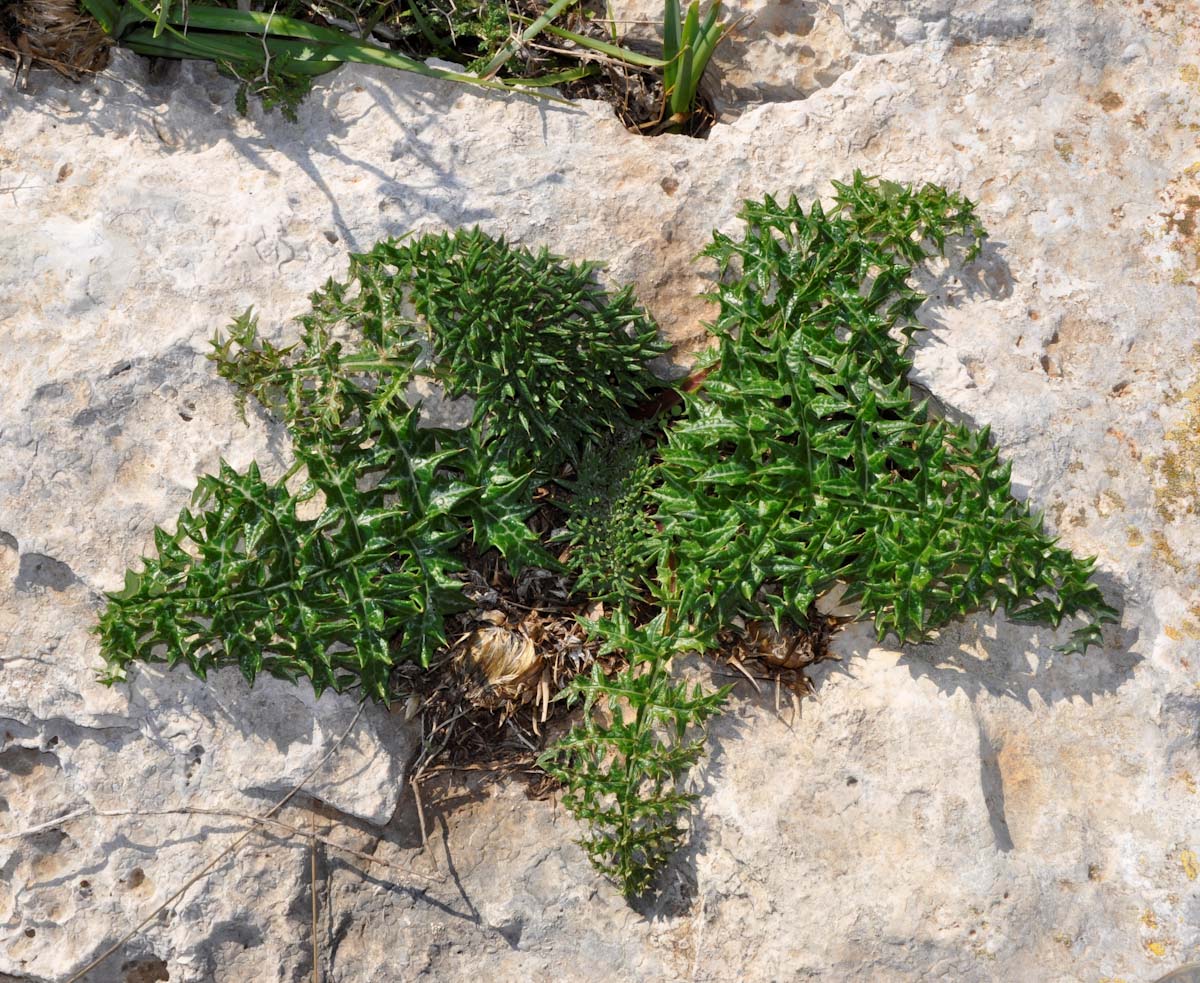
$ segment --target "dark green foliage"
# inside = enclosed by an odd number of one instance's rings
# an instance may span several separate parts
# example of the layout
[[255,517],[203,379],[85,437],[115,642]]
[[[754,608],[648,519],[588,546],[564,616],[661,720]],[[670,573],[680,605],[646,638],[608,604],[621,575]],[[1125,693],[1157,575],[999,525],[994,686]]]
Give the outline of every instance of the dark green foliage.
[[[461,566],[452,551],[463,531],[453,516],[454,498],[435,494],[435,477],[450,452],[439,447],[436,433],[416,428],[417,411],[398,404],[342,435],[335,449],[296,447],[297,458],[308,474],[295,493],[282,481],[266,483],[253,463],[244,475],[223,464],[219,474],[202,476],[193,500],[203,511],[183,510],[174,535],[155,530],[156,557],[146,559],[141,574],[127,573],[126,590],[112,596],[99,624],[109,681],[122,678],[130,661],[185,663],[202,679],[210,669],[236,664],[251,683],[261,670],[290,680],[306,675],[317,693],[361,685],[367,693],[385,700],[393,657],[426,662],[445,641],[443,619],[465,605],[459,582],[450,575]],[[325,501],[316,518],[299,519],[296,510],[319,496]]]
[[749,228],[741,242],[719,234],[708,251],[721,267],[718,361],[701,392],[687,401],[688,417],[668,434],[657,495],[665,549],[679,572],[672,607],[710,635],[738,615],[802,622],[811,601],[842,580],[884,637],[890,631],[903,640],[923,640],[929,631],[977,608],[1002,606],[1017,620],[1050,623],[1079,613],[1089,622],[1072,639],[1076,649],[1099,639],[1099,624],[1114,616],[1097,587],[1087,581],[1093,565],[1058,547],[1011,494],[1008,465],[1001,465],[987,435],[937,421],[910,400],[903,338],[918,326],[910,319],[924,298],[906,285],[910,266],[953,235],[968,235],[975,253],[983,236],[968,202],[931,186],[917,192],[857,176],[851,185],[838,185],[837,205],[828,216],[817,204],[807,214],[796,202],[748,204],[742,214]]
[[[478,292],[492,277],[507,276],[507,299],[570,325],[572,358],[612,372],[611,398],[638,398],[649,375],[637,356],[659,351],[644,332],[653,328],[625,290],[609,306],[598,286],[580,284],[577,274],[592,267],[560,267],[546,256],[513,251],[477,232],[468,236],[491,266],[447,265],[433,286],[421,260],[436,261],[442,237],[379,246],[373,253],[352,258],[350,276],[315,293],[297,341],[281,346],[261,337],[256,317],[248,311],[212,343],[218,374],[237,385],[243,404],[251,397],[289,426],[296,458],[293,482],[266,483],[255,466],[242,475],[228,467],[201,479],[192,510],[182,512],[175,534],[155,531],[156,557],[146,558],[141,574],[129,573],[126,590],[112,596],[98,626],[109,682],[121,678],[131,661],[185,663],[201,676],[217,666],[238,665],[251,682],[261,670],[289,679],[307,676],[317,691],[362,686],[367,693],[386,701],[390,668],[395,660],[425,662],[445,643],[444,619],[466,604],[458,578],[463,546],[499,552],[513,568],[556,565],[529,526],[532,475],[551,466],[534,457],[532,444],[514,470],[504,429],[508,406],[502,393],[485,394],[475,428],[458,431],[422,429],[404,397],[413,377],[488,379],[488,372],[461,361],[457,372],[438,357],[440,332],[405,315],[419,284],[444,323],[465,322],[502,334],[503,322],[471,313],[491,294]],[[526,348],[505,348],[513,372],[542,368],[542,340],[560,337],[539,325],[524,336]],[[564,409],[516,397],[521,420],[535,433],[553,432]],[[643,331],[639,341],[621,335],[627,322]],[[586,428],[578,427],[576,447],[586,447]],[[507,268],[502,259],[511,253],[521,260]],[[316,518],[296,517],[305,504]],[[572,324],[564,312],[581,311]]]
[[453,437],[462,444],[463,453],[453,461],[459,478],[442,493],[456,497],[455,513],[470,521],[473,548],[480,554],[494,548],[507,560],[510,571],[514,574],[527,565],[550,569],[559,566],[554,558],[545,550],[526,522],[534,510],[530,503],[531,473],[514,474],[505,463],[483,451],[477,430],[453,431]]
[[[657,500],[655,523],[646,519],[636,494],[631,500],[640,532],[660,528],[657,596],[664,609],[649,627],[632,629],[624,612],[599,629],[607,647],[628,654],[631,668],[609,680],[595,668],[567,691],[585,701],[585,719],[542,760],[567,787],[564,804],[590,827],[583,844],[596,867],[613,877],[630,897],[641,893],[684,835],[680,824],[689,802],[678,782],[700,755],[700,742],[684,740],[685,727],[715,713],[723,696],[672,685],[667,667],[672,652],[684,647],[709,648],[738,615],[804,624],[811,601],[842,580],[883,635],[913,640],[980,606],[1004,606],[1015,620],[1056,624],[1074,614],[1088,619],[1073,635],[1068,652],[1099,642],[1101,624],[1115,615],[1089,577],[1093,561],[1075,559],[1042,531],[1040,522],[1011,497],[1008,465],[1001,465],[987,435],[936,421],[910,399],[904,345],[923,297],[907,285],[911,267],[954,236],[967,236],[974,257],[984,237],[969,202],[930,185],[918,191],[856,175],[851,185],[838,185],[838,203],[829,215],[817,204],[806,214],[796,201],[746,203],[743,240],[718,235],[707,253],[720,263],[718,351],[709,358],[704,386],[686,400],[686,416],[668,429],[661,465],[631,483]],[[583,573],[602,585],[614,555],[604,536],[617,536],[615,514],[598,509],[572,520]],[[619,602],[638,594],[636,583],[609,580]],[[621,484],[610,500],[623,502]]]
[[515,249],[476,230],[377,246],[371,257],[397,268],[399,278],[411,284],[412,302],[429,326],[438,367],[436,375],[453,399],[466,394],[476,399],[474,426],[483,429],[485,443],[492,453],[517,466],[535,463],[550,475],[562,461],[576,461],[588,445],[619,432],[628,422],[628,412],[644,400],[649,390],[663,385],[644,367],[646,362],[663,352],[653,320],[637,305],[629,286],[610,296],[595,281],[596,264],[568,264],[544,250]]
[[[80,0],[82,6],[117,43],[145,56],[208,60],[239,83],[235,99],[238,110],[245,114],[251,94],[262,101],[266,109],[278,108],[294,122],[299,102],[310,89],[314,78],[349,62],[374,65],[499,91],[522,91],[543,99],[536,88],[516,88],[499,81],[431,66],[370,38],[373,30],[392,5],[388,2],[368,3],[357,0],[318,10],[311,4],[298,2],[277,3],[252,0],[244,5],[230,0],[178,2],[169,0]],[[352,32],[325,20],[332,13],[338,20],[353,20],[357,29]],[[483,30],[497,31],[496,13],[491,13]]]
[[575,592],[608,603],[625,603],[644,592],[647,580],[653,575],[658,533],[652,516],[653,501],[650,495],[655,473],[650,454],[643,445],[643,430],[633,429],[588,451],[580,461],[578,479],[570,486],[569,514],[565,537],[570,545],[568,564],[576,575]]
[[[199,676],[218,666],[237,665],[251,682],[260,670],[286,678],[308,677],[317,692],[360,685],[377,698],[386,699],[388,673],[395,657],[426,662],[444,641],[443,619],[466,603],[452,574],[460,565],[452,550],[463,536],[460,515],[467,494],[440,495],[447,471],[466,451],[462,436],[417,429],[417,412],[402,400],[419,346],[411,323],[396,320],[390,301],[381,303],[368,275],[355,277],[353,290],[333,282],[314,296],[298,342],[281,348],[259,337],[257,321],[249,311],[233,322],[228,339],[214,339],[212,357],[221,375],[237,384],[242,402],[251,395],[287,423],[294,439],[298,491],[283,481],[265,484],[254,465],[243,475],[224,465],[219,476],[202,476],[192,503],[205,511],[182,511],[174,536],[156,529],[157,557],[145,558],[143,573],[128,575],[126,590],[112,598],[98,625],[109,681],[122,677],[130,661],[186,662]],[[340,330],[355,338],[358,346],[348,350],[332,336]],[[297,508],[306,504],[320,511],[315,519],[297,519]]]
[[611,620],[590,626],[603,641],[601,654],[621,652],[628,661],[627,669],[608,679],[597,665],[575,679],[563,694],[569,705],[583,699],[583,722],[539,759],[541,766],[564,784],[563,805],[589,825],[589,834],[580,841],[596,868],[613,875],[629,898],[641,895],[649,889],[657,872],[681,844],[686,832],[683,823],[696,796],[681,789],[680,784],[703,754],[704,740],[692,730],[720,710],[729,689],[706,693],[700,686],[672,680],[670,665],[673,654],[691,646],[688,639],[669,629],[665,612],[637,628],[620,609]]
[[[446,643],[445,618],[466,604],[457,575],[466,556],[495,548],[512,566],[555,566],[528,525],[534,488],[557,481],[577,593],[606,602],[612,616],[592,625],[611,676],[595,664],[560,695],[582,709],[578,724],[539,760],[565,787],[564,804],[590,827],[582,842],[593,862],[633,897],[649,889],[656,871],[682,842],[692,796],[682,785],[703,752],[697,728],[718,711],[726,695],[672,679],[673,655],[709,648],[742,617],[803,625],[813,600],[841,581],[883,635],[914,641],[974,609],[1004,607],[1016,621],[1051,624],[1081,616],[1067,651],[1083,651],[1115,615],[1091,580],[1092,561],[1073,558],[1011,494],[1009,472],[983,432],[936,420],[910,398],[906,349],[923,296],[907,284],[914,265],[963,236],[973,258],[985,236],[969,201],[931,185],[918,190],[854,175],[829,210],[767,199],[744,206],[745,237],[717,235],[706,253],[719,263],[717,349],[708,355],[702,387],[685,397],[681,417],[639,426],[630,417],[658,387],[645,362],[661,352],[652,322],[626,289],[608,297],[593,281],[594,267],[508,246],[477,231],[382,243],[352,260],[349,278],[315,293],[296,342],[278,346],[263,338],[250,311],[213,345],[218,372],[288,425],[297,457],[290,479],[266,483],[256,467],[201,478],[194,511],[183,511],[175,535],[156,531],[156,553],[110,602],[98,626],[110,682],[134,660],[187,664],[201,676],[215,666],[238,665],[251,681],[259,671],[386,699],[394,660],[425,662]],[[421,429],[404,398],[418,375],[439,382],[450,396],[475,398],[473,426],[465,431]],[[667,441],[649,448],[661,427]]]

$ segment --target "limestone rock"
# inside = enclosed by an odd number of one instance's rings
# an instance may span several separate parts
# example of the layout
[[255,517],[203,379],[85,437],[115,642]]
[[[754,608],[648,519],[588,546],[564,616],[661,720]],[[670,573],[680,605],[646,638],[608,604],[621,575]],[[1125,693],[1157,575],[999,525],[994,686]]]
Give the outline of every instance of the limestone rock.
[[[1197,129],[1200,123],[1200,21],[1189,4],[919,0],[757,3],[723,58],[727,116],[706,141],[628,135],[602,103],[567,108],[363,68],[321,79],[294,126],[277,117],[236,118],[230,83],[198,64],[157,82],[130,56],[80,88],[38,72],[28,94],[0,85],[0,977],[64,980],[123,935],[248,827],[240,817],[170,813],[184,807],[262,813],[320,761],[354,716],[354,701],[274,683],[145,671],[111,690],[99,686],[93,624],[101,599],[187,501],[196,476],[225,459],[277,471],[289,458],[283,432],[260,417],[243,427],[231,393],[202,358],[210,333],[252,303],[269,325],[303,310],[306,294],[381,236],[469,223],[574,257],[604,260],[613,281],[632,281],[682,355],[703,342],[709,266],[692,260],[715,228],[736,232],[739,201],[772,193],[812,198],[857,168],[905,181],[937,181],[975,198],[993,237],[978,263],[931,272],[914,377],[953,415],[991,428],[1019,488],[1072,550],[1097,555],[1102,585],[1123,614],[1101,650],[1069,660],[1052,654],[1056,636],[982,615],[947,629],[936,643],[899,652],[858,626],[839,637],[840,664],[824,664],[799,718],[747,692],[715,726],[691,848],[671,869],[657,907],[635,912],[589,870],[564,811],[505,785],[434,805],[421,817],[403,781],[415,734],[380,708],[368,709],[309,789],[278,815],[287,824],[344,841],[380,862],[317,848],[318,956],[326,979],[539,979],[1152,980],[1200,953],[1200,526],[1196,521],[1200,378]],[[310,844],[280,827],[252,837],[105,964],[94,980],[297,980],[311,971]],[[152,815],[78,818],[25,837],[21,831],[83,809]]]

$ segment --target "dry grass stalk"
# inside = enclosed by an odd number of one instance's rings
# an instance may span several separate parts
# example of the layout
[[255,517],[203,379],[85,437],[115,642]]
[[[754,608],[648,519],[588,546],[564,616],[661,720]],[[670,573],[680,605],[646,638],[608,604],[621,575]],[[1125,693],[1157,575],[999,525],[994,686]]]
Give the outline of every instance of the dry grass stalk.
[[76,0],[11,0],[0,13],[0,50],[12,55],[17,60],[17,83],[23,87],[27,84],[29,67],[44,65],[77,82],[82,75],[100,71],[107,66],[112,42],[96,20],[81,9]]
[[[76,983],[118,951],[156,918],[164,910],[185,894],[190,887],[205,876],[226,858],[238,850],[254,831],[253,826],[243,833],[232,843],[195,872],[183,885],[152,911],[134,927],[68,980],[68,983]],[[346,730],[298,784],[264,814],[255,818],[257,822],[268,821],[310,781],[341,746],[356,726],[364,710],[361,704]]]

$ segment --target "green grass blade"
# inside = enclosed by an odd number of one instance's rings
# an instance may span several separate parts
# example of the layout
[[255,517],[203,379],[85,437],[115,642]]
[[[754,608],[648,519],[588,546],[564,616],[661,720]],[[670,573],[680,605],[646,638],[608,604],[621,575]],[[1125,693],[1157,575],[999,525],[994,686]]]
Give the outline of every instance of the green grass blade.
[[[303,75],[323,74],[347,62],[376,65],[432,78],[477,86],[495,91],[520,92],[546,100],[569,104],[566,100],[537,91],[536,87],[524,87],[431,67],[397,52],[355,39],[348,35],[285,18],[273,18],[284,22],[283,28],[313,37],[277,37],[270,33],[264,36],[259,29],[247,34],[191,30],[185,35],[169,23],[162,38],[147,27],[134,30],[124,40],[128,47],[141,54],[167,57],[254,63],[261,60],[265,54],[290,56],[288,70]],[[244,22],[245,12],[193,8],[188,20],[197,28],[197,15],[208,24]],[[268,15],[253,15],[266,21]],[[244,17],[226,18],[237,13]]]
[[694,47],[698,38],[699,26],[699,0],[693,0],[688,9],[681,36],[682,48],[680,52],[677,77],[674,85],[669,90],[669,103],[672,116],[686,117],[694,107],[695,88],[698,74],[694,69]]
[[700,38],[696,46],[694,54],[694,73],[697,79],[697,88],[699,83],[699,78],[703,73],[716,47],[725,35],[725,25],[714,22],[706,28],[702,29]]
[[661,68],[668,64],[665,60],[631,51],[618,45],[602,41],[553,25],[546,25],[545,33],[568,40],[590,50],[603,54],[626,63],[644,67]]
[[521,80],[521,87],[529,87],[536,88],[551,87],[574,81],[597,74],[598,68],[594,63],[533,78]]
[[680,41],[681,47],[690,45],[694,47],[699,35],[699,0],[693,0],[689,5],[682,29]]
[[679,0],[665,0],[664,9],[663,48],[664,58],[669,61],[674,60],[680,52],[680,7]]
[[154,36],[157,37],[161,35],[170,15],[170,0],[160,0],[159,7],[154,29]]
[[[120,29],[121,21],[133,13],[132,19],[154,24],[153,29],[137,28],[122,38],[132,50],[145,55],[225,61],[260,61],[265,54],[290,56],[289,70],[304,75],[320,75],[346,62],[370,64],[443,80],[473,85],[497,91],[520,92],[564,104],[568,101],[536,91],[537,86],[524,87],[431,67],[392,50],[357,39],[348,34],[279,15],[195,5],[188,7],[186,19],[180,10],[158,18],[139,0],[130,0],[126,14],[118,15],[113,0],[84,0],[101,5],[97,8],[115,28]],[[177,28],[185,24],[193,29],[184,34]],[[559,0],[561,6],[578,0]]]
[[225,31],[262,36],[292,37],[338,43],[356,39],[340,30],[322,27],[292,18],[269,13],[203,6],[190,4],[185,14],[178,12],[169,17],[169,23],[179,26]]
[[692,46],[685,43],[680,55],[677,78],[675,84],[668,92],[670,109],[673,116],[685,115],[690,111],[692,104],[693,68],[694,57]]
[[[519,37],[519,43],[526,43],[535,37],[560,14],[569,7],[576,4],[579,0],[556,0],[546,11],[524,30]],[[511,59],[517,50],[517,43],[510,43],[493,57],[481,74],[485,78],[490,78]]]
[[264,47],[273,56],[286,54],[292,57],[287,69],[297,74],[314,75],[329,72],[343,64],[344,60],[309,42],[290,39],[260,39],[234,35],[212,34],[194,31],[182,37],[169,34],[156,38],[150,25],[131,32],[123,42],[125,46],[139,54],[160,57],[207,60],[222,62],[255,62],[263,59]]
[[114,0],[81,0],[81,7],[98,22],[106,33],[110,35],[116,35],[121,12]]

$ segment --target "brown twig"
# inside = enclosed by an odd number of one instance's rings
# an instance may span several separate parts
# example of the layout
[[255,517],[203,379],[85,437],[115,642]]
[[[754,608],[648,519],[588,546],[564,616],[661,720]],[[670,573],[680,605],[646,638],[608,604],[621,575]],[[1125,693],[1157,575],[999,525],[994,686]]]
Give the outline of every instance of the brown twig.
[[4,838],[10,839],[31,835],[83,817],[108,818],[142,818],[170,815],[193,815],[235,818],[274,828],[292,835],[311,839],[335,850],[368,862],[405,874],[439,882],[445,879],[440,875],[426,874],[379,858],[340,843],[326,836],[314,834],[301,828],[274,818],[228,809],[210,809],[183,806],[175,808],[158,810],[134,810],[100,811],[91,808],[79,810],[42,824],[12,833],[6,834]]
[[427,832],[424,813],[417,777],[415,774],[410,780],[410,784],[413,791],[417,810],[421,833],[423,850],[427,850],[428,846]]
[[310,839],[310,876],[312,952],[312,983],[320,983],[319,966],[318,915],[319,914],[317,892],[317,854],[316,815],[314,811],[310,816],[310,825],[313,833]]

